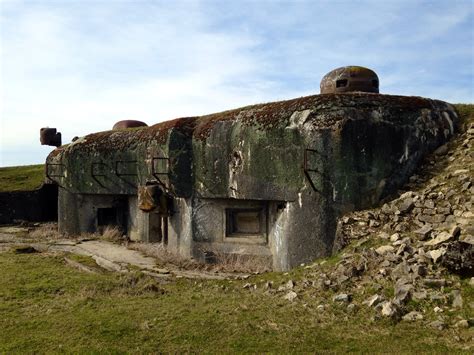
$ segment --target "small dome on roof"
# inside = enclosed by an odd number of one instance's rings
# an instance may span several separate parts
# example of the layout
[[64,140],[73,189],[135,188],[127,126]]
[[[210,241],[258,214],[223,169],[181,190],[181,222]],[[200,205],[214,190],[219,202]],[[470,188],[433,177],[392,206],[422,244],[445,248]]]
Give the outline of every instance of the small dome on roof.
[[370,69],[359,66],[347,66],[345,67],[337,68],[328,73],[322,78],[320,86],[321,94],[352,92],[366,92],[379,93],[379,80],[377,74]]
[[116,123],[115,123],[112,129],[112,130],[116,130],[123,129],[141,127],[148,126],[147,124],[141,121],[133,120],[123,120]]

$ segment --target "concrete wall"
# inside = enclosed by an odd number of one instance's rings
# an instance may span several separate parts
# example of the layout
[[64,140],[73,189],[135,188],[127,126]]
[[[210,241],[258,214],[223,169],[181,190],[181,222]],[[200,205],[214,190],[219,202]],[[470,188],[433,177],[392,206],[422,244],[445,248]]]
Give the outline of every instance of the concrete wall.
[[[130,222],[129,211],[129,196],[125,195],[102,195],[80,194],[72,193],[60,187],[58,199],[59,203],[58,218],[58,224],[59,230],[63,233],[71,235],[78,235],[82,233],[93,233],[98,231],[99,224],[98,215],[98,210],[113,208],[117,209],[117,219],[115,224],[126,231]],[[140,231],[139,226],[141,222],[136,216],[130,216],[134,221],[131,228],[136,234]]]
[[7,224],[12,223],[16,220],[24,220],[34,222],[44,222],[57,220],[58,206],[58,189],[57,185],[51,184],[43,184],[39,189],[31,191],[0,192],[0,224]]

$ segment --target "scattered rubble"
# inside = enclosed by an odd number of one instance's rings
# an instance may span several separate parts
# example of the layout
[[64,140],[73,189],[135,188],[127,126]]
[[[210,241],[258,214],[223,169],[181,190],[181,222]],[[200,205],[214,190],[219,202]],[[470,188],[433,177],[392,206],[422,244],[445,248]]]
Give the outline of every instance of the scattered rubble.
[[[470,128],[458,136],[454,141],[439,148],[428,160],[418,173],[410,178],[407,191],[391,201],[387,201],[378,209],[354,212],[344,216],[339,221],[337,246],[342,253],[336,264],[316,263],[304,269],[312,279],[311,287],[298,284],[281,286],[281,292],[291,290],[300,294],[305,290],[316,297],[322,292],[332,291],[333,303],[351,305],[350,312],[362,307],[375,313],[375,318],[382,317],[409,322],[420,322],[430,327],[441,330],[451,327],[468,329],[474,323],[474,319],[461,319],[446,321],[457,312],[472,312],[473,304],[463,300],[462,283],[468,287],[474,287],[474,222],[473,204],[474,200],[473,173],[465,167],[472,166],[474,133],[474,123],[471,118]],[[320,305],[317,310],[325,311],[327,307]]]

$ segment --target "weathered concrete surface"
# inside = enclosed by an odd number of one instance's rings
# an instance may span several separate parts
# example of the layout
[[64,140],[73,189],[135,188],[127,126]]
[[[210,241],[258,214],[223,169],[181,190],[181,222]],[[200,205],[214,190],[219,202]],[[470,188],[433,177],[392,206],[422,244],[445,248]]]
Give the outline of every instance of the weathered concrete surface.
[[[152,184],[159,186],[170,197],[169,214],[159,216],[168,233],[167,246],[182,255],[203,258],[205,253],[218,252],[270,256],[273,269],[284,270],[332,253],[337,217],[349,211],[370,207],[405,183],[425,154],[437,148],[454,134],[458,118],[453,106],[440,101],[421,98],[361,93],[316,95],[292,100],[251,106],[206,116],[177,119],[149,127],[96,133],[81,138],[51,153],[47,161],[52,178],[60,185],[59,202],[59,223],[61,231],[72,234],[98,229],[97,209],[112,208],[117,212],[117,223],[134,240],[153,241],[157,233],[156,218],[136,209],[137,187]],[[228,209],[259,209],[265,217],[257,237],[228,238],[229,221]]]

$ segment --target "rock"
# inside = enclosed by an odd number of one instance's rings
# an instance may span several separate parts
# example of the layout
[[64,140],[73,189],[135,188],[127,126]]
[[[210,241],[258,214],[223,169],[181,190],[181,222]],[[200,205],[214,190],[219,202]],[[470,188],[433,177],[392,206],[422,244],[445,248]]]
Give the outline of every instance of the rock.
[[456,239],[457,238],[458,238],[461,232],[461,228],[458,226],[453,226],[451,230],[450,231],[451,236]]
[[446,155],[448,151],[448,145],[446,144],[443,145],[437,148],[434,152],[435,155],[440,156]]
[[424,207],[428,208],[429,209],[434,209],[435,207],[435,202],[433,200],[429,199],[427,199],[426,201],[425,199]]
[[474,245],[460,241],[456,241],[449,244],[446,249],[445,254],[442,260],[442,265],[451,271],[465,277],[470,277],[474,276]]
[[343,223],[346,224],[350,224],[354,222],[354,219],[352,217],[344,216],[342,219]]
[[390,266],[391,264],[392,263],[388,260],[384,260],[384,261],[380,263],[380,267],[381,267],[385,268]]
[[286,300],[291,301],[295,300],[297,297],[297,293],[293,291],[289,291],[283,298]]
[[459,240],[464,243],[474,245],[474,236],[472,235],[463,235]]
[[386,254],[395,250],[393,246],[389,245],[383,245],[375,250],[377,254],[382,255]]
[[384,239],[389,239],[390,237],[390,235],[386,232],[380,232],[378,236],[379,238]]
[[333,297],[333,301],[336,302],[347,302],[347,303],[351,301],[352,297],[352,296],[348,294],[342,293],[343,294],[339,294]]
[[469,328],[470,326],[468,321],[464,319],[462,319],[455,323],[454,327],[459,328]]
[[406,280],[400,279],[402,280],[400,280],[396,282],[394,292],[395,294],[393,302],[398,305],[402,305],[408,301],[410,299],[412,290],[413,290],[413,286],[410,284],[405,284]]
[[386,317],[394,317],[397,315],[398,311],[396,305],[389,301],[387,301],[383,303],[382,306],[381,314]]
[[397,280],[401,278],[405,277],[409,274],[410,270],[410,266],[405,262],[407,261],[404,261],[400,263],[392,270],[392,278],[397,279]]
[[451,292],[452,300],[452,307],[457,308],[462,308],[463,304],[463,301],[460,290],[454,290]]
[[404,321],[408,321],[412,322],[414,321],[421,320],[423,319],[423,315],[419,312],[415,311],[412,311],[402,317],[402,318]]
[[417,253],[415,255],[415,260],[419,263],[423,264],[427,263],[432,260],[430,255],[426,253],[425,252],[423,248],[419,248],[417,251]]
[[437,306],[432,310],[436,313],[442,313],[443,311],[443,309]]
[[432,230],[432,229],[431,225],[427,224],[424,225],[424,226],[413,232],[418,235],[419,235],[419,239],[422,240],[426,240],[429,236]]
[[446,242],[450,240],[454,239],[454,237],[451,233],[445,232],[440,232],[435,238],[424,243],[425,246],[435,246]]
[[399,240],[400,239],[400,235],[399,233],[395,233],[390,236],[390,241],[395,242]]
[[413,198],[409,198],[411,197],[404,199],[397,207],[399,211],[403,214],[403,213],[407,213],[414,207],[414,203]]
[[285,285],[286,289],[290,289],[289,290],[293,289],[294,285],[294,281],[293,280],[289,280]]
[[413,254],[413,248],[412,248],[408,245],[402,242],[397,250],[396,255],[409,255]]
[[428,295],[427,294],[426,290],[423,290],[419,291],[413,292],[412,297],[414,300],[422,300],[426,299]]
[[375,294],[377,295],[374,295],[367,300],[362,303],[365,304],[370,307],[376,306],[376,305],[382,301],[383,301],[383,297],[379,296],[381,295]]
[[455,170],[452,175],[455,176],[462,175],[460,174],[465,174],[469,173],[469,170],[467,169],[457,169],[459,170]]
[[357,308],[357,306],[353,303],[349,304],[347,307],[347,311],[350,312],[354,312]]
[[446,252],[446,249],[440,248],[441,249],[432,250],[428,252],[428,254],[435,264],[439,259],[439,258],[443,256]]
[[370,220],[369,223],[369,227],[379,227],[380,225],[380,223],[379,222],[374,220]]
[[446,303],[446,297],[442,294],[438,292],[434,292],[429,295],[429,299],[432,301],[439,303],[439,302]]
[[442,330],[446,328],[446,324],[443,321],[437,320],[430,323],[429,324],[430,327],[433,328],[440,330]]
[[423,277],[427,275],[427,270],[425,266],[424,265],[416,264],[411,266],[411,269],[415,277]]
[[433,224],[445,222],[446,216],[438,214],[434,215],[434,210],[425,210],[422,212],[424,213],[417,216],[417,219],[422,222],[427,223],[431,223]]
[[411,198],[415,197],[415,193],[412,191],[408,191],[404,193],[400,195],[401,196],[397,199],[399,200],[403,200],[407,198]]
[[410,226],[407,222],[400,222],[402,223],[398,223],[395,227],[395,231],[398,232],[407,232],[405,231],[409,230]]
[[436,288],[440,288],[446,286],[446,280],[444,279],[437,279],[427,278],[423,280],[423,284],[429,287]]

